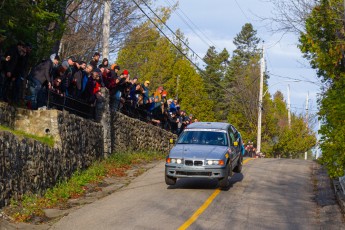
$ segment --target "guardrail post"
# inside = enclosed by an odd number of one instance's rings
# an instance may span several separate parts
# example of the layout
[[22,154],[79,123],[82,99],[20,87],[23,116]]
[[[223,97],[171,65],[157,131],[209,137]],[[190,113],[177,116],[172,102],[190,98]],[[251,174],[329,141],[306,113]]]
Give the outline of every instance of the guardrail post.
[[343,177],[339,177],[339,182],[342,188],[343,193],[345,196],[345,170],[344,172],[344,176]]

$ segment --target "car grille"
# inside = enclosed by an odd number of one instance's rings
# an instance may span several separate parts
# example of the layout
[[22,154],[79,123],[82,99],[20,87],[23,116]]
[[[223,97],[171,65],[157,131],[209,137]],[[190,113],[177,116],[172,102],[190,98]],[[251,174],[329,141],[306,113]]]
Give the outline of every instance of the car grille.
[[210,172],[188,172],[180,171],[176,171],[176,175],[192,176],[210,176],[213,174]]
[[194,165],[197,166],[202,166],[203,164],[203,162],[201,161],[194,161]]
[[203,161],[197,161],[189,160],[185,160],[185,165],[188,166],[203,166]]

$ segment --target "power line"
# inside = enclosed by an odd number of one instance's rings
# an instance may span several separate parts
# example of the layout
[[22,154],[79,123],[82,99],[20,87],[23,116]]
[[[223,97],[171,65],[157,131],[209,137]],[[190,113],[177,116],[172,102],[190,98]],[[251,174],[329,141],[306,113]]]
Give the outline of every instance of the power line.
[[[151,22],[168,40],[190,63],[198,69],[201,74],[207,78],[207,75],[205,74],[203,70],[188,57],[180,48],[175,45],[172,41],[163,31],[148,15],[139,5],[135,0],[132,0],[135,4],[141,11]],[[259,76],[253,80],[249,85],[244,88],[241,89],[235,94],[231,92],[227,89],[225,88],[212,78],[208,78],[210,80],[216,84],[214,85],[216,85],[226,92],[227,92],[235,98],[239,100],[241,100],[241,98],[236,95],[247,89],[247,88],[255,83],[259,77]],[[166,25],[160,17],[143,1],[143,2],[147,7],[162,23],[164,25],[171,31],[174,35],[196,55],[202,60],[203,59],[192,50],[182,39],[178,37],[174,31],[172,31],[170,27]]]
[[[291,106],[290,108],[301,110],[305,110],[307,109],[303,108]],[[320,112],[318,110],[312,109],[308,109],[308,111],[315,112]]]
[[142,1],[147,8],[155,15],[166,28],[168,28],[169,31],[174,34],[176,38],[180,41],[195,55],[201,60],[205,63],[205,61],[187,44],[178,36],[177,35],[163,20],[159,17],[145,1]]
[[294,80],[302,82],[305,82],[317,85],[318,86],[322,86],[322,84],[314,81],[307,80],[303,80],[295,78],[283,76],[276,74],[272,74],[274,73],[269,72],[269,75],[276,76],[276,77],[285,79]]
[[239,8],[240,10],[247,20],[251,21],[247,15],[245,13],[237,1],[238,0],[234,0],[236,4]]
[[[132,0],[134,3],[139,9],[150,21],[163,35],[183,56],[194,66],[198,69],[200,73],[206,77],[207,77],[203,70],[190,59],[180,48],[175,45],[172,41],[164,32],[149,16],[140,6],[135,0]],[[211,78],[208,78],[212,81],[218,86],[231,95],[236,98],[239,99],[237,95],[233,93],[226,89],[222,86],[216,81]],[[157,15],[156,15],[160,20],[161,21],[162,21]],[[164,25],[166,25],[165,22]]]
[[[195,24],[193,22],[182,10],[179,6],[177,9],[179,10],[188,21],[185,20],[179,12],[175,11],[175,12],[179,17],[194,33],[195,34],[209,47],[212,46],[202,38],[194,29],[191,25],[192,24],[200,33],[201,34],[215,47],[219,50],[220,50],[213,42],[211,39],[209,39],[207,35],[200,30],[200,28]],[[169,0],[167,0],[168,3],[171,7],[172,5]]]

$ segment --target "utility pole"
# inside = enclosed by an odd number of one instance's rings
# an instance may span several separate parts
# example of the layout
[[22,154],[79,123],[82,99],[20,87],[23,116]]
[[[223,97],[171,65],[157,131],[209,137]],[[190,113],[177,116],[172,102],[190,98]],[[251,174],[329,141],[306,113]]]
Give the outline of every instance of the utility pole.
[[287,98],[288,96],[287,101],[288,99],[287,103],[288,117],[288,126],[290,130],[291,127],[291,113],[290,109],[291,111],[290,105],[291,107],[290,102],[290,86],[288,83],[287,90]]
[[309,114],[309,92],[307,93],[306,104],[306,127],[308,130],[308,126]]
[[257,141],[257,153],[260,153],[261,151],[261,137],[262,113],[263,95],[263,84],[265,69],[265,63],[264,46],[262,49],[262,57],[260,63],[260,85],[259,96],[258,115],[258,122]]
[[103,47],[102,54],[103,58],[109,58],[109,49],[110,31],[110,12],[111,0],[104,0],[104,7],[103,26]]
[[[318,159],[320,155],[320,144],[319,146],[320,139],[320,135],[318,132],[317,139],[317,148],[316,155],[316,159]],[[321,127],[321,123],[319,119],[318,121],[318,129],[319,131]]]

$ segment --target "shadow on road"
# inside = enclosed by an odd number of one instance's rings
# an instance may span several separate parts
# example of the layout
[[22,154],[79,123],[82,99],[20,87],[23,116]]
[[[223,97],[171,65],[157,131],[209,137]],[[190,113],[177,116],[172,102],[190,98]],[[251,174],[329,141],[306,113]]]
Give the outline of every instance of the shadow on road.
[[[217,179],[197,178],[182,178],[178,179],[175,185],[166,187],[169,189],[198,189],[211,190],[215,189],[219,187],[218,181]],[[229,184],[228,188],[224,189],[221,190],[226,191],[227,191],[236,183],[242,181],[244,177],[242,173],[234,173],[234,174],[229,180]]]

